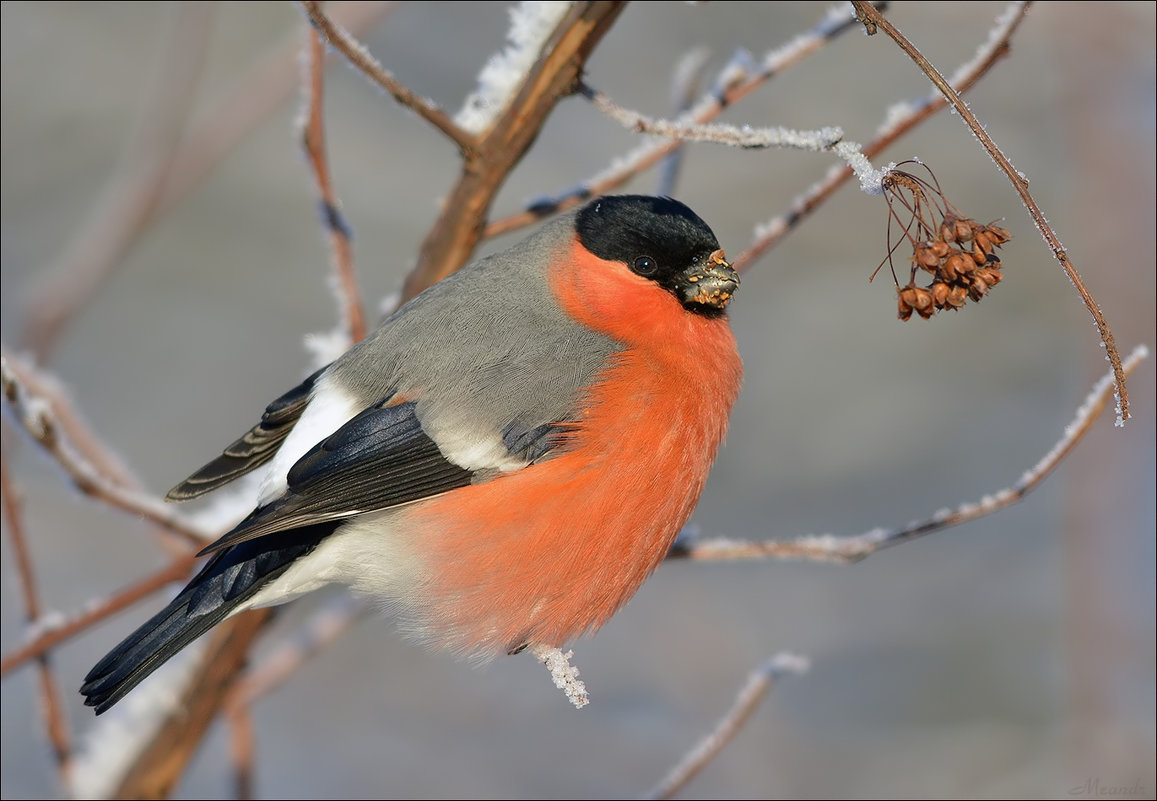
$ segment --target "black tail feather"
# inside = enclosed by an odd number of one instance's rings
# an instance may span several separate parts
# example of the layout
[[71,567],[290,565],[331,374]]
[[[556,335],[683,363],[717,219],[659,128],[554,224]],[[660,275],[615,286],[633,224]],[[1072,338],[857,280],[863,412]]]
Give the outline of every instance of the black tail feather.
[[89,672],[80,691],[85,697],[85,704],[94,707],[97,715],[107,710],[164,663],[251,598],[260,588],[283,573],[297,559],[313,550],[319,542],[334,531],[338,522],[310,526],[248,541],[216,554],[170,604],[122,641]]

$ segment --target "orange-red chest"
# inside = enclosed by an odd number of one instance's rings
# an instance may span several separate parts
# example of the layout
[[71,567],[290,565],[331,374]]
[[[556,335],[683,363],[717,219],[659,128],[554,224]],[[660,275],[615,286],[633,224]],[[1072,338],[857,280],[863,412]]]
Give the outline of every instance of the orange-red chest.
[[620,266],[598,260],[576,245],[567,264],[552,270],[552,289],[562,309],[574,319],[623,343],[623,348],[580,399],[577,429],[563,454],[488,482],[459,489],[415,507],[411,513],[425,578],[412,607],[416,624],[428,639],[464,653],[490,655],[530,644],[558,646],[602,625],[629,599],[660,562],[695,507],[722,438],[741,380],[741,364],[726,317],[710,318],[686,311],[667,291]]

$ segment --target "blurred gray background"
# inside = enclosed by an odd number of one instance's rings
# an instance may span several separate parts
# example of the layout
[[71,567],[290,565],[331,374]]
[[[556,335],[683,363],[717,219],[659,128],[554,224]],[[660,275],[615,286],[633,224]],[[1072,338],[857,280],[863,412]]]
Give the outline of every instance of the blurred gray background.
[[[735,741],[683,797],[1079,797],[1096,785],[1154,795],[1154,364],[1148,361],[1131,380],[1134,421],[1119,431],[1107,416],[1052,477],[1023,503],[981,521],[879,554],[854,567],[791,563],[667,564],[597,637],[577,643],[575,660],[594,696],[590,708],[576,712],[529,657],[505,659],[478,670],[403,642],[387,620],[366,620],[256,706],[259,797],[622,797],[643,793],[716,721],[753,667],[779,649],[807,654],[813,671],[778,685]],[[943,114],[893,146],[883,160],[924,159],[960,208],[983,221],[1002,217],[1017,238],[1003,250],[1006,279],[985,302],[930,321],[897,322],[889,280],[866,281],[885,253],[885,206],[850,186],[749,272],[732,310],[747,375],[728,441],[693,521],[705,535],[758,538],[891,527],[1010,485],[1050,448],[1106,365],[1092,322],[1006,182],[956,118]],[[302,336],[334,327],[325,241],[292,125],[298,103],[290,100],[142,239],[91,305],[69,326],[49,366],[67,384],[89,422],[153,490],[162,492],[248,427],[268,401],[298,381],[307,368]],[[1122,350],[1154,342],[1154,4],[1044,3],[1034,7],[1008,58],[969,95],[970,104],[1031,186],[1110,320]],[[167,47],[168,3],[6,3],[2,4],[2,332],[7,347],[19,343],[26,301],[103,195]],[[453,147],[343,64],[330,68],[326,116],[335,181],[353,230],[359,280],[370,303],[397,288],[458,169]],[[684,51],[704,44],[718,67],[738,47],[760,55],[817,22],[824,3],[633,3],[589,62],[589,81],[628,107],[667,115],[670,73]],[[77,497],[37,449],[4,429],[47,606],[67,613],[164,563],[142,523]],[[927,82],[886,38],[850,33],[738,105],[725,118],[737,123],[844,127],[848,139],[869,142],[889,103],[925,95]],[[373,53],[411,87],[455,111],[507,28],[503,3],[405,3],[365,38]],[[692,145],[677,194],[709,221],[732,256],[746,247],[755,224],[780,212],[833,162],[829,155],[747,151]],[[576,98],[563,103],[498,199],[499,215],[592,175],[637,141]],[[303,20],[289,3],[220,3],[197,104],[202,111]],[[2,796],[47,798],[60,794],[39,720],[32,670],[3,680]],[[945,72],[972,56],[1003,3],[895,3],[889,16]],[[91,664],[162,602],[158,596],[57,649],[54,659],[77,735],[93,722],[74,690]],[[231,795],[226,732],[218,726],[177,793],[184,798]],[[23,639],[23,614],[8,542],[4,542],[2,644],[6,654]],[[319,599],[307,599],[282,618],[266,644],[304,618]],[[627,188],[652,192],[653,172]]]

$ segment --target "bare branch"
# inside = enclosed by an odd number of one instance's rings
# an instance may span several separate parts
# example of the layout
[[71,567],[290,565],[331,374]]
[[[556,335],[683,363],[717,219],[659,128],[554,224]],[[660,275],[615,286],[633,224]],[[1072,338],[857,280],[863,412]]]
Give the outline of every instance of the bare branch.
[[251,710],[248,705],[237,704],[229,707],[227,714],[230,731],[230,756],[234,771],[235,783],[234,798],[245,801],[254,797],[255,765],[256,748],[254,727]]
[[[1095,321],[1113,371],[1116,384],[1117,425],[1121,426],[1130,416],[1125,374],[1112,332],[1095,299],[1087,288],[1068,256],[1066,251],[1030,192],[1028,179],[1012,165],[953,87],[908,39],[904,37],[880,12],[862,0],[853,0],[859,19],[870,22],[889,35],[904,52],[914,61],[946,98],[980,142],[988,154],[1007,177],[1021,198],[1035,224],[1077,291]],[[1020,15],[1027,9],[1027,4],[1020,4]]]
[[712,761],[743,727],[760,702],[778,679],[790,674],[801,675],[810,669],[809,661],[804,657],[788,653],[780,653],[770,659],[750,674],[745,684],[738,694],[732,707],[717,724],[713,731],[704,737],[668,774],[662,781],[642,797],[649,799],[669,799],[679,792]]
[[[767,53],[752,73],[749,55],[740,52],[722,69],[711,90],[692,107],[680,120],[694,123],[706,123],[754,91],[765,83],[819,50],[842,33],[857,26],[852,6],[840,6],[834,8],[810,31],[795,37],[786,44]],[[535,199],[525,211],[491,222],[484,231],[484,237],[497,236],[531,224],[553,213],[568,210],[591,198],[611,191],[683,147],[682,139],[646,141],[624,156],[619,157],[611,166],[578,186],[554,197]]]
[[81,492],[124,511],[141,516],[171,532],[175,533],[200,547],[211,533],[200,528],[158,498],[121,485],[109,479],[106,472],[85,459],[73,446],[56,412],[53,398],[34,394],[25,379],[35,376],[36,369],[10,354],[0,345],[0,364],[4,399],[11,406],[20,425],[35,441],[58,462]]
[[832,127],[814,131],[800,131],[779,127],[753,128],[749,126],[740,127],[724,124],[704,124],[655,119],[618,105],[602,92],[582,83],[580,91],[594,106],[620,125],[635,132],[682,140],[686,142],[708,142],[750,149],[783,148],[817,151],[830,150],[843,139],[843,132],[838,128]]
[[459,180],[445,200],[442,213],[422,243],[417,264],[405,281],[402,294],[403,302],[460,268],[469,260],[480,238],[495,196],[514,167],[534,142],[542,126],[557,103],[575,90],[586,60],[626,5],[620,2],[576,2],[542,49],[538,60],[527,75],[518,94],[473,150],[464,153],[465,162]]
[[177,558],[158,571],[105,598],[88,604],[83,611],[65,616],[53,616],[52,621],[38,620],[36,626],[37,634],[29,642],[4,657],[0,665],[0,676],[6,675],[13,669],[48,652],[61,643],[101,621],[134,604],[171,583],[186,579],[197,562],[197,558],[191,551],[184,556]]
[[273,610],[267,608],[248,611],[230,618],[217,626],[207,636],[209,641],[202,658],[202,666],[172,708],[175,712],[166,716],[159,730],[145,749],[136,755],[132,765],[114,793],[117,798],[161,798],[169,795],[197,750],[210,724],[215,720],[246,662],[253,643],[273,617]]
[[461,151],[468,152],[476,145],[475,138],[459,126],[440,108],[429,100],[420,97],[406,87],[384,68],[351,33],[335,22],[325,13],[320,2],[307,0],[301,4],[311,23],[327,41],[372,81],[389,93],[399,102],[430,123],[458,146]]
[[[824,178],[795,200],[788,211],[757,227],[751,244],[734,260],[733,265],[740,273],[745,270],[827,200],[840,186],[854,174],[850,167],[837,166],[830,169]],[[1023,8],[1020,13],[1004,15],[990,34],[986,43],[978,51],[975,57],[956,71],[953,82],[960,92],[967,91],[1001,59],[1009,53],[1009,41],[1024,19]],[[917,125],[947,106],[947,100],[937,91],[930,96],[917,103],[907,103],[894,106],[872,142],[862,148],[863,156],[873,158]]]
[[[672,112],[678,117],[686,114],[694,103],[710,53],[706,48],[694,48],[683,56],[676,65],[672,81],[671,94]],[[661,160],[660,171],[654,194],[660,196],[674,196],[685,152],[684,148],[675,148]]]
[[[937,511],[927,518],[897,529],[876,529],[856,536],[812,535],[785,541],[741,541],[720,539],[676,543],[667,558],[684,558],[703,561],[744,560],[767,558],[851,563],[859,561],[877,551],[991,514],[1021,500],[1037,487],[1064,459],[1091,428],[1093,423],[1103,410],[1114,387],[1115,374],[1111,371],[1097,383],[1055,446],[1011,487],[1000,490],[973,503],[962,504],[956,508]],[[1138,346],[1123,363],[1123,374],[1128,375],[1150,354],[1146,346]]]
[[324,108],[324,50],[318,30],[311,28],[304,33],[307,39],[305,48],[307,56],[303,64],[303,92],[307,106],[301,126],[302,143],[317,186],[323,218],[330,242],[334,275],[342,324],[352,342],[358,342],[366,336],[366,323],[354,269],[349,226],[341,212],[332,184],[325,143]]
[[[0,501],[3,507],[3,514],[17,567],[17,575],[28,621],[33,625],[40,619],[42,612],[39,594],[27,544],[19,492],[10,479],[6,448],[0,448]],[[67,784],[71,766],[71,738],[58,687],[47,652],[37,656],[37,669],[41,695],[41,706],[44,725],[63,784]]]

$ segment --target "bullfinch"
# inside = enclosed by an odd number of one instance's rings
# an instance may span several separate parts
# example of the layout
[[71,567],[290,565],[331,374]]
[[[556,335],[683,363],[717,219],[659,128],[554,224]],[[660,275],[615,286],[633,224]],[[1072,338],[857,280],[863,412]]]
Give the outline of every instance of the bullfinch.
[[429,644],[479,660],[533,646],[557,647],[598,628],[629,600],[664,557],[698,501],[739,391],[742,367],[725,310],[740,282],[708,224],[673,198],[608,195],[560,217],[514,247],[470,264],[406,303],[363,341],[269,405],[258,424],[166,495],[174,502],[202,496],[257,468],[266,469],[258,505],[241,523],[202,551],[211,557],[172,602],[124,640],[92,669],[81,688],[86,703],[102,714],[175,653],[225,618],[246,609],[282,603],[330,583],[344,584],[391,607],[402,630]]

